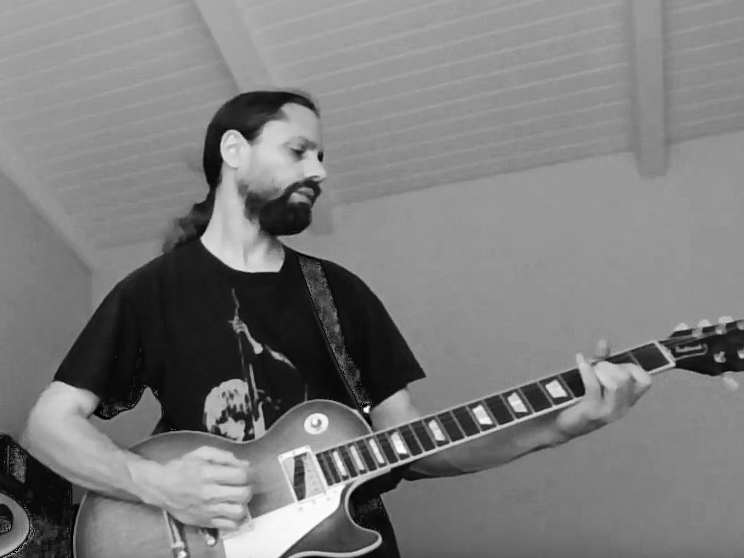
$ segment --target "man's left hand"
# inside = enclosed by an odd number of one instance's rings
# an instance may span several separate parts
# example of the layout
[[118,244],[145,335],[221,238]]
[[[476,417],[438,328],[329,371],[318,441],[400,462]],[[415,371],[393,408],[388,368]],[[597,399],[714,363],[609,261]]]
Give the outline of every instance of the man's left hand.
[[557,414],[555,420],[555,425],[562,442],[589,433],[622,417],[641,397],[651,386],[651,376],[636,364],[613,364],[601,359],[609,356],[609,346],[607,342],[599,341],[595,355],[600,359],[591,364],[580,354],[576,356],[577,363],[585,388],[585,395],[581,401]]

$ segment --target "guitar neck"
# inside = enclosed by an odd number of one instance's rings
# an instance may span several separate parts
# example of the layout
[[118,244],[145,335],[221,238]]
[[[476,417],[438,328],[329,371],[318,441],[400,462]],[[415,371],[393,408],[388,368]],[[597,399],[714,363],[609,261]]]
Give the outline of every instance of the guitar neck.
[[[404,465],[428,455],[571,405],[584,396],[584,386],[578,369],[574,368],[557,374],[445,410],[402,425],[349,441],[316,453],[328,486],[377,476],[382,472]],[[660,342],[654,341],[608,357],[607,361],[617,364],[626,363],[636,364],[651,374],[672,368],[677,364],[669,351]]]

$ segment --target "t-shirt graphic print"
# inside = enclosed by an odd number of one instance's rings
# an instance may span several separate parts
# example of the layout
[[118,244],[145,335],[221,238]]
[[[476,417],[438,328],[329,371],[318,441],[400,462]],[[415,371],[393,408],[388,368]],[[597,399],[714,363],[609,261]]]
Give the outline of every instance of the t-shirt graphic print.
[[281,415],[299,402],[306,401],[308,397],[308,388],[294,364],[283,354],[258,341],[240,314],[240,302],[234,288],[231,292],[234,308],[232,318],[226,321],[226,331],[235,336],[239,361],[238,365],[243,377],[224,381],[209,391],[205,399],[203,417],[205,430],[235,441],[246,441],[260,438]]

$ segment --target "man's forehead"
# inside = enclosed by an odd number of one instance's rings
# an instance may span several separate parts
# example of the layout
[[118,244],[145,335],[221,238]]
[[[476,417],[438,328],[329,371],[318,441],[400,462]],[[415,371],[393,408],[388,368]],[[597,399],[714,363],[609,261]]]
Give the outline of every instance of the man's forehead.
[[281,117],[266,124],[265,128],[271,128],[274,132],[289,136],[295,136],[303,138],[314,143],[320,143],[321,131],[320,120],[313,111],[303,106],[292,104],[288,104],[283,107]]

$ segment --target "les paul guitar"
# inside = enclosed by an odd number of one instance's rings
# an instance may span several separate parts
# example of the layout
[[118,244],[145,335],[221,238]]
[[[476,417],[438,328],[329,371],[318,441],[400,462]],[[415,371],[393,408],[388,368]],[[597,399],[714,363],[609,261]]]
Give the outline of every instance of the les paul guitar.
[[[348,514],[348,500],[352,491],[364,482],[424,456],[575,404],[585,393],[578,369],[572,369],[379,432],[372,432],[367,423],[352,409],[332,401],[318,400],[306,402],[290,410],[257,441],[238,443],[210,434],[183,431],[156,435],[131,448],[135,453],[163,463],[206,445],[231,451],[239,458],[250,461],[256,475],[253,497],[249,504],[251,519],[238,532],[228,534],[182,525],[162,510],[90,493],[84,496],[77,518],[74,540],[76,558],[124,558],[134,556],[153,558],[292,558],[307,556],[360,556],[376,548],[382,542],[379,533],[358,526]],[[606,358],[612,363],[636,363],[651,374],[678,367],[712,376],[744,369],[744,321],[679,330],[667,339],[653,341]]]

